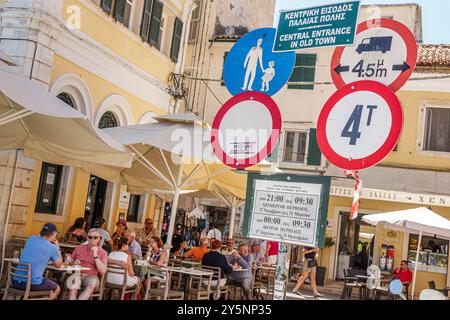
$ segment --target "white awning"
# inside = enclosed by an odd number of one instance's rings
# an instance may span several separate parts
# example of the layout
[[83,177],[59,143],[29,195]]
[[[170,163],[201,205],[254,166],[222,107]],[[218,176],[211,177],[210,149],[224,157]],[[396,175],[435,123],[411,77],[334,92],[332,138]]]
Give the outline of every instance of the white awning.
[[15,74],[0,70],[0,150],[24,148],[27,156],[43,161],[82,168],[87,164],[91,163],[107,165],[121,168],[130,167],[133,154],[125,149],[121,144],[94,126],[85,115],[72,108],[50,93],[38,82],[29,80],[22,75]]

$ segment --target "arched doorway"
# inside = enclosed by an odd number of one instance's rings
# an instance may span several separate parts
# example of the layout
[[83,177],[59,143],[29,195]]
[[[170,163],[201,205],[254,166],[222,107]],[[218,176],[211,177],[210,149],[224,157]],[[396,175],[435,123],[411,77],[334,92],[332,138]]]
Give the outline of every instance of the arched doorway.
[[[98,219],[104,217],[105,206],[107,195],[108,181],[104,180],[97,176],[91,175],[90,177],[88,190],[85,208],[85,214],[84,216],[87,222],[88,228],[97,227],[95,224]],[[114,127],[118,127],[120,124],[117,117],[112,111],[107,111],[101,116],[98,127],[102,129]]]

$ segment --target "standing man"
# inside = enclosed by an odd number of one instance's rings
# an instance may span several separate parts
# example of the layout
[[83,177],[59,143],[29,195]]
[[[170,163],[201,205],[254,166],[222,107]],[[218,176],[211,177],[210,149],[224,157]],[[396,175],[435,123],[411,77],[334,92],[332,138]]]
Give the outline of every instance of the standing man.
[[222,242],[222,234],[220,230],[218,229],[217,228],[217,224],[214,223],[212,226],[213,226],[213,229],[209,230],[208,235],[207,233],[207,238],[211,240],[210,241],[211,243],[214,239],[217,240],[218,240]]
[[[26,263],[31,265],[31,276],[30,291],[50,291],[49,298],[52,300],[56,298],[60,291],[60,287],[54,282],[43,277],[45,271],[49,261],[52,261],[55,267],[59,268],[62,264],[62,257],[60,252],[58,240],[56,238],[57,232],[57,228],[53,223],[48,223],[43,226],[39,236],[31,236],[27,241],[20,257],[20,263]],[[14,277],[12,281],[12,286],[17,289],[22,290],[26,289],[27,283],[24,278],[18,277]],[[26,275],[26,272],[22,271],[17,271],[17,273]],[[22,269],[24,267],[19,266],[18,269]]]
[[[90,270],[81,271],[80,276],[81,283],[85,290],[80,295],[78,299],[81,300],[88,300],[94,291],[99,287],[100,283],[99,274],[104,275],[107,270],[107,254],[105,250],[99,247],[101,235],[98,229],[90,229],[88,233],[88,243],[77,246],[72,253],[72,258],[74,262],[74,265],[80,265],[83,267],[88,267]],[[73,287],[69,289],[69,300],[76,300],[78,291],[79,288]]]
[[142,246],[148,246],[151,238],[157,235],[155,230],[153,227],[154,224],[152,219],[148,217],[145,221],[144,226],[143,228],[139,229],[136,230],[136,241]]

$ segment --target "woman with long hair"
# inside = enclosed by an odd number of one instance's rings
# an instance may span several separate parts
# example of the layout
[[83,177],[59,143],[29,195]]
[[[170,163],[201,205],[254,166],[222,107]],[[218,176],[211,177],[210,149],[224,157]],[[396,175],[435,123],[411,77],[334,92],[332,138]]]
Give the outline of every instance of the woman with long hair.
[[65,235],[64,240],[68,241],[69,240],[75,241],[82,242],[86,241],[87,237],[87,234],[85,230],[86,224],[86,219],[82,217],[78,217],[75,221],[73,225],[69,228]]

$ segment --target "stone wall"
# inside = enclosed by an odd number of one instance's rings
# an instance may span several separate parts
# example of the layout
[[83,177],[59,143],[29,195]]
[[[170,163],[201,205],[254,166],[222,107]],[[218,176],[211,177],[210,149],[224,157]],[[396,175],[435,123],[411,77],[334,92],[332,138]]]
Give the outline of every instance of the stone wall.
[[275,5],[275,0],[220,0],[217,4],[217,11],[215,29],[214,35],[226,35],[231,36],[238,35],[242,35],[254,29],[262,27],[272,27],[273,21],[273,16]]
[[[31,194],[33,182],[35,163],[33,159],[28,158],[23,155],[23,151],[0,151],[0,236],[0,245],[3,245],[3,241],[11,191],[12,189],[13,195],[11,201],[11,206],[7,231],[7,242],[13,235],[22,237],[25,233],[25,227],[28,217],[28,208],[31,198]],[[14,189],[10,188],[15,175]],[[8,249],[5,256],[10,256],[11,254]],[[15,169],[16,156],[17,155],[17,166]]]

